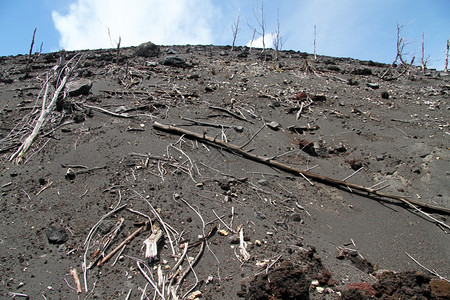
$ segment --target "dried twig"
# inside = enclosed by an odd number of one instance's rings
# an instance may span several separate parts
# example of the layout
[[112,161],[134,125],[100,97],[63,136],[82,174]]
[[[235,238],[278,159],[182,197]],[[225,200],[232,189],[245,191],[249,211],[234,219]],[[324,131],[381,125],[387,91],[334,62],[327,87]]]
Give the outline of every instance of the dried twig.
[[206,122],[197,120],[184,117],[181,116],[180,118],[183,120],[185,120],[193,123],[193,125],[200,125],[213,127],[220,128],[233,128],[233,126],[229,125],[213,123]]
[[91,239],[101,222],[108,217],[118,211],[124,208],[127,204],[121,205],[123,206],[118,206],[120,203],[120,198],[119,201],[114,209],[106,214],[92,227],[87,236],[84,243],[85,249],[85,251],[83,257],[83,272],[84,284],[85,292],[88,292],[87,273],[88,268],[87,267],[87,256],[89,249]]
[[211,106],[208,107],[211,109],[218,110],[226,113],[240,120],[252,123],[254,123],[237,114],[231,111],[221,107]]
[[54,183],[51,181],[47,182],[35,195],[37,196],[52,185]]
[[359,168],[359,169],[355,171],[351,174],[343,179],[341,180],[344,181],[345,181],[349,179],[359,172],[365,168],[363,167]]
[[[142,262],[138,260],[136,260],[137,266],[141,273],[145,278],[153,287],[158,294],[162,299],[166,299],[164,296],[163,292],[162,294],[158,287],[148,275],[143,269],[141,265]],[[144,265],[145,267],[145,264]]]
[[97,266],[101,266],[102,265],[107,261],[116,253],[126,244],[128,243],[136,236],[142,231],[146,229],[148,225],[148,223],[145,223],[144,225],[140,227],[136,230],[130,235],[114,249],[99,262],[98,261]]
[[433,275],[437,276],[439,278],[448,282],[450,282],[450,280],[444,277],[439,274],[434,270],[432,270],[426,267],[417,261],[416,259],[406,252],[404,253],[409,257],[416,263],[421,267]]
[[261,129],[257,130],[247,142],[241,146],[240,147],[241,149],[248,145],[257,135],[259,132],[263,130],[266,126],[265,122],[260,128]]
[[86,104],[83,104],[83,106],[93,109],[97,110],[106,114],[108,114],[116,117],[125,118],[130,118],[134,117],[132,116],[127,113],[116,113],[100,107]]
[[13,297],[13,299],[17,297],[22,297],[28,299],[31,297],[27,295],[28,294],[13,292],[8,292],[8,296],[9,295]]

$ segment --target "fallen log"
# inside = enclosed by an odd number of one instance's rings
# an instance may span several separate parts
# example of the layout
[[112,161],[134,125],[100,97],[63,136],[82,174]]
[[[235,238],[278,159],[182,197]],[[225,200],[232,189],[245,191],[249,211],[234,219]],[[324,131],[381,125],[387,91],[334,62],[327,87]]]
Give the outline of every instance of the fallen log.
[[[377,196],[381,198],[397,200],[417,210],[415,206],[426,209],[445,214],[450,214],[450,208],[443,207],[418,201],[413,199],[408,199],[404,197],[397,195],[382,192],[375,189],[347,182],[296,168],[282,163],[273,159],[247,152],[240,147],[206,135],[197,133],[181,128],[156,122],[152,125],[156,129],[188,137],[208,144],[214,146],[223,148],[231,152],[238,153],[244,157],[270,166],[297,176],[303,176],[325,184],[337,187],[360,191],[361,192],[367,193],[367,196]],[[450,227],[444,223],[448,229]]]

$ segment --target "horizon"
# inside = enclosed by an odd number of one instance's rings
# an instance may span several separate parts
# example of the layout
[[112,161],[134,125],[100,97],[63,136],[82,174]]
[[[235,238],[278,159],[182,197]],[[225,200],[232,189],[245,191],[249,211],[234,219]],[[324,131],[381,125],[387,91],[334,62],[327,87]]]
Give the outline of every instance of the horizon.
[[355,0],[334,1],[330,0],[305,1],[283,0],[265,1],[261,0],[245,1],[232,0],[225,3],[212,0],[173,0],[169,1],[151,0],[131,0],[125,7],[120,0],[46,0],[40,1],[23,0],[0,3],[0,24],[13,30],[2,30],[0,37],[5,42],[0,45],[0,56],[28,54],[34,29],[37,28],[33,52],[39,52],[41,45],[43,54],[62,50],[90,50],[116,48],[120,38],[122,48],[133,46],[149,41],[159,45],[202,45],[231,46],[233,38],[232,25],[236,25],[236,19],[240,16],[240,29],[236,37],[236,46],[249,46],[252,41],[253,48],[262,48],[262,27],[260,23],[264,18],[266,48],[271,48],[278,29],[282,40],[282,50],[291,50],[313,54],[315,40],[317,55],[368,60],[389,64],[394,62],[396,55],[397,25],[402,26],[401,37],[405,43],[404,57],[408,62],[415,56],[415,65],[421,65],[422,32],[425,37],[425,51],[424,60],[428,58],[427,67],[431,69],[444,70],[446,42],[450,37],[450,20],[447,13],[450,9],[450,1],[436,0],[430,2],[401,0],[370,0],[362,2]]

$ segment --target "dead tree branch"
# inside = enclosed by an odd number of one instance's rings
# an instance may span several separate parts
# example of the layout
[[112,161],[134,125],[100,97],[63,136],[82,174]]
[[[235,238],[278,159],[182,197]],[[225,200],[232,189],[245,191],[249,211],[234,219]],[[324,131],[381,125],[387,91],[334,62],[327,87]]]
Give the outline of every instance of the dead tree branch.
[[448,39],[447,42],[446,49],[445,64],[444,68],[444,72],[448,72],[448,61],[449,53],[450,43],[450,39]]
[[426,58],[424,58],[425,54],[424,56],[424,33],[422,33],[422,40],[421,57],[421,62],[422,72],[425,73],[427,63],[428,63],[429,56]]
[[[389,67],[382,75],[380,78],[386,80],[392,80],[398,78],[407,72],[412,64],[413,64],[415,58],[413,57],[410,64],[407,63],[404,59],[404,52],[406,44],[404,37],[402,35],[402,31],[405,26],[406,25],[399,25],[397,22],[397,31],[396,52],[396,56],[393,62]],[[386,78],[386,75],[390,73],[395,68],[398,61],[400,61],[400,65],[404,68],[404,72],[398,71],[397,70],[398,75],[390,78]]]
[[316,25],[314,25],[314,40],[313,44],[314,50],[314,60],[318,59],[317,58],[316,53]]
[[[14,160],[17,164],[21,163],[26,152],[30,147],[33,142],[38,135],[42,127],[46,121],[48,116],[52,111],[55,107],[59,98],[60,94],[63,90],[72,72],[76,67],[81,58],[79,55],[75,55],[64,67],[60,75],[61,77],[63,73],[65,73],[64,77],[59,82],[59,84],[54,92],[51,101],[47,106],[47,100],[49,92],[48,90],[51,83],[52,76],[48,76],[45,85],[45,89],[43,97],[41,113],[34,126],[33,130],[29,136],[25,140],[19,148],[9,159],[10,161]],[[72,67],[68,66],[77,58],[78,58]]]
[[276,60],[279,60],[279,52],[282,50],[284,43],[285,42],[280,30],[279,11],[277,8],[277,28],[275,32],[273,41],[273,45],[275,49],[276,55]]
[[234,49],[237,36],[237,35],[240,30],[239,24],[240,22],[240,13],[239,11],[237,18],[231,26],[233,36],[232,45],[231,51],[235,50]]
[[31,62],[32,53],[35,40],[35,33],[36,35],[37,28],[35,28],[33,32],[33,34],[31,44],[30,46],[28,58],[26,68],[28,70],[30,62]]
[[180,128],[155,122],[153,126],[156,129],[180,135],[181,134],[187,137],[195,139],[213,146],[224,148],[231,152],[239,154],[246,158],[256,161],[295,175],[299,176],[303,175],[318,182],[337,187],[347,190],[348,188],[369,194],[367,196],[376,196],[382,198],[401,201],[403,203],[408,205],[413,204],[417,206],[438,212],[448,214],[450,214],[450,209],[410,199],[400,196],[382,192],[374,189],[332,178],[311,172],[298,169],[269,158],[250,153],[235,145],[221,141],[209,136],[193,132]]

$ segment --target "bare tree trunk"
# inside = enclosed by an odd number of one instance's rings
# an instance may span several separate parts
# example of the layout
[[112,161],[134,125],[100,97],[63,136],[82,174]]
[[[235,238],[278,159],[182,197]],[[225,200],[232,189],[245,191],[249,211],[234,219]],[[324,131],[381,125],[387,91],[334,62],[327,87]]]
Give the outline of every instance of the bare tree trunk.
[[119,65],[120,50],[121,38],[120,36],[119,39],[119,40],[117,44],[117,51],[116,60],[116,64]]
[[405,25],[399,26],[401,25],[397,24],[397,53],[396,58],[394,61],[394,63],[399,59],[401,63],[406,65],[407,63],[404,61],[403,56],[404,49],[405,43],[403,37],[401,37],[401,31],[404,26]]
[[261,20],[260,24],[261,30],[263,49],[265,49],[265,26],[264,11],[264,5],[263,0],[261,2]]
[[28,70],[29,65],[31,61],[32,53],[35,40],[35,36],[37,29],[38,28],[35,28],[33,34],[31,44],[29,51],[29,54],[27,62],[26,69]]
[[279,51],[281,51],[284,43],[283,38],[280,31],[279,11],[280,10],[277,10],[277,28],[275,34],[274,40],[273,41],[273,45],[275,49],[276,53],[276,60],[279,60]]
[[421,61],[422,71],[424,74],[426,67],[426,61],[424,59],[424,33],[422,33],[422,50]]
[[446,54],[445,61],[444,72],[448,72],[448,59],[449,53],[450,43],[450,39],[448,40],[447,41]]
[[250,43],[250,52],[252,50],[253,44],[255,38],[256,32],[256,28],[254,28],[253,31],[252,39]]
[[314,46],[314,60],[318,59],[317,58],[316,53],[316,25],[314,25],[314,44],[313,42]]
[[232,24],[231,27],[233,35],[232,48],[231,50],[233,51],[234,50],[236,38],[239,31],[240,15],[240,13],[239,13],[235,22],[235,23]]

